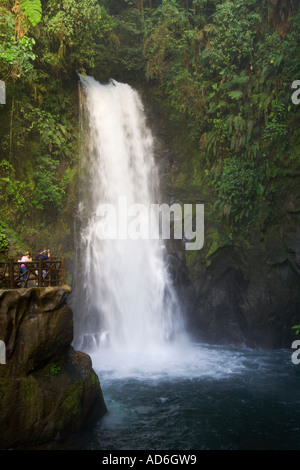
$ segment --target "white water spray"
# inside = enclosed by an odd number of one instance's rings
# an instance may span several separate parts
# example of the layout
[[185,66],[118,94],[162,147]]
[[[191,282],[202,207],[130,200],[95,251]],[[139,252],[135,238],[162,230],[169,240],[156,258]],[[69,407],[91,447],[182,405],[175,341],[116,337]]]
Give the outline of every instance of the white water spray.
[[126,197],[128,204],[142,204],[150,206],[154,202],[159,202],[159,177],[153,154],[153,138],[147,126],[142,102],[137,92],[128,85],[112,81],[106,85],[102,85],[89,76],[81,80],[82,118],[86,144],[83,152],[81,173],[85,176],[81,184],[81,200],[79,214],[82,224],[80,235],[77,269],[81,274],[75,282],[76,302],[72,307],[75,311],[75,342],[77,347],[88,352],[94,357],[98,355],[104,357],[107,351],[120,353],[123,360],[126,355],[136,360],[148,354],[156,354],[159,362],[161,348],[177,341],[185,335],[179,302],[170,280],[164,258],[165,250],[162,240],[102,239],[96,234],[99,228],[99,208],[106,204],[117,206],[120,197]]

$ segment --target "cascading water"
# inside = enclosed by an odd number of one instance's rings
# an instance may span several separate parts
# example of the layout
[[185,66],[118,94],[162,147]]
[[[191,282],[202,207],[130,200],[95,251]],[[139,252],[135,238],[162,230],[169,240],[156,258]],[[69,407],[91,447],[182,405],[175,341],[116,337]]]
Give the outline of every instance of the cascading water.
[[[120,209],[120,201],[126,201],[127,207],[138,204],[148,207],[155,202],[159,203],[159,179],[153,153],[153,138],[147,126],[142,103],[137,92],[128,85],[112,81],[104,86],[91,77],[81,78],[81,94],[82,120],[85,138],[81,171],[84,176],[81,186],[81,199],[79,214],[82,225],[78,242],[78,258],[76,271],[82,275],[75,279],[76,302],[72,307],[75,312],[75,342],[77,347],[94,355],[101,350],[119,351],[124,361],[124,355],[133,353],[134,361],[148,353],[154,354],[156,350],[184,336],[184,326],[178,299],[170,281],[164,257],[165,251],[162,240],[147,238],[132,239],[119,233],[122,218],[128,216]],[[103,221],[108,222],[103,216],[104,207],[113,207],[115,211],[117,236],[103,238]],[[142,225],[143,220],[134,219],[135,226]]]

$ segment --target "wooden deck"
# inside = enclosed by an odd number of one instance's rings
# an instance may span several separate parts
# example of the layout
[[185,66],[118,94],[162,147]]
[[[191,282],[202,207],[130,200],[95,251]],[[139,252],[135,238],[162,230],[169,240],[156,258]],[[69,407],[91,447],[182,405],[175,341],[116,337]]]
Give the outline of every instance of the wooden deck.
[[[38,261],[24,262],[19,262],[12,259],[6,262],[0,262],[0,289],[15,289],[29,287],[36,287],[61,286],[65,285],[65,258],[42,260],[40,257]],[[21,274],[21,264],[26,266],[27,271]]]

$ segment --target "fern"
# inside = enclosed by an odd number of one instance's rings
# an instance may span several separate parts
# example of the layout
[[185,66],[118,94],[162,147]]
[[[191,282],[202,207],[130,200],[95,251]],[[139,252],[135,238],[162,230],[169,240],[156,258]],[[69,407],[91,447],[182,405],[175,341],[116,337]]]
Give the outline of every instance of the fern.
[[20,0],[20,2],[21,6],[24,11],[26,16],[33,26],[35,26],[41,20],[42,14],[42,7],[41,0]]
[[236,90],[228,92],[228,95],[233,99],[239,99],[243,96],[243,92],[239,90]]

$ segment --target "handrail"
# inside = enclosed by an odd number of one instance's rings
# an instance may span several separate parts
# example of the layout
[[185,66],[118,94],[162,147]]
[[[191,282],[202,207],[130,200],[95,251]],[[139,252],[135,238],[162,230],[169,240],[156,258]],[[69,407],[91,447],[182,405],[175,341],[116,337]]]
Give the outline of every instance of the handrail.
[[[28,262],[15,261],[12,257],[9,261],[4,262],[0,262],[0,289],[6,288],[13,289],[28,287],[32,285],[33,286],[41,287],[65,285],[66,280],[65,273],[65,258],[56,259],[52,258],[46,260],[40,259]],[[21,264],[26,266],[26,272],[21,272]]]

